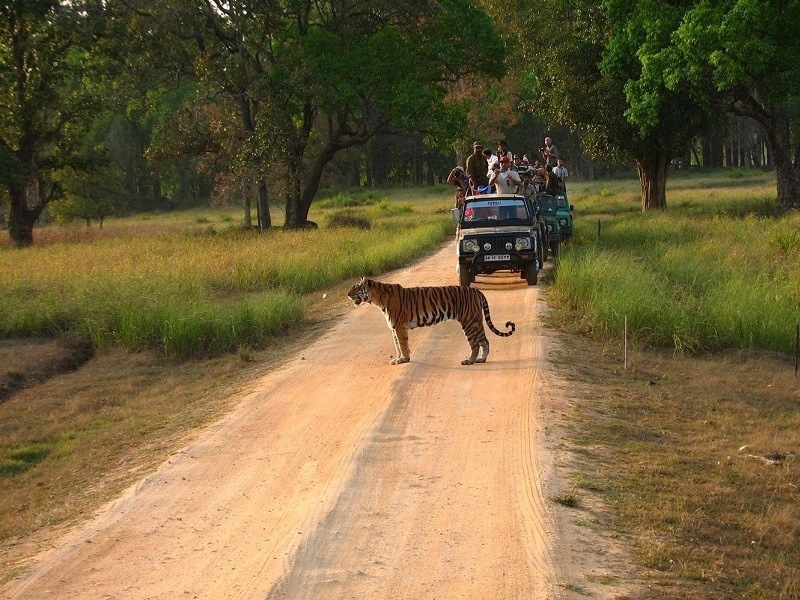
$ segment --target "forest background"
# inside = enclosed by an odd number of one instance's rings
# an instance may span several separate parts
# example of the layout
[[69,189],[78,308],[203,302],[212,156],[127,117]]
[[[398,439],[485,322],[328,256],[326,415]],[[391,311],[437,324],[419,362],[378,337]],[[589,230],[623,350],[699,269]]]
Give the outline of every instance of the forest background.
[[595,178],[635,167],[640,178],[643,210],[665,208],[667,171],[677,167],[769,167],[776,172],[776,207],[783,210],[798,204],[798,92],[800,88],[800,3],[750,0],[682,3],[620,0],[535,3],[461,0],[386,2],[287,2],[271,0],[79,0],[16,0],[0,2],[0,215],[15,246],[31,245],[34,226],[51,220],[101,222],[110,215],[218,203],[240,204],[244,227],[271,228],[276,210],[287,228],[305,227],[310,206],[321,187],[440,183],[479,138],[490,148],[505,137],[513,151],[535,156],[545,135],[553,136],[573,176]]

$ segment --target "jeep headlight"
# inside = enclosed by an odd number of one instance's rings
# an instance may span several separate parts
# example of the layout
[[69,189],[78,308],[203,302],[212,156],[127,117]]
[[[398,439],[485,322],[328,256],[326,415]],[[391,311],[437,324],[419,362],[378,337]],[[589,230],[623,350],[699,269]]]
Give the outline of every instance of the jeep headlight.
[[479,251],[479,246],[477,241],[472,239],[465,239],[463,242],[463,248],[465,252],[472,252],[474,253]]
[[515,240],[515,247],[517,251],[528,249],[531,247],[530,241],[530,237],[520,237]]
[[547,226],[547,230],[548,232],[552,232],[554,230],[554,226],[550,223],[548,223]]
[[567,226],[568,222],[567,219],[563,218],[562,217],[559,221],[560,225],[565,226]]

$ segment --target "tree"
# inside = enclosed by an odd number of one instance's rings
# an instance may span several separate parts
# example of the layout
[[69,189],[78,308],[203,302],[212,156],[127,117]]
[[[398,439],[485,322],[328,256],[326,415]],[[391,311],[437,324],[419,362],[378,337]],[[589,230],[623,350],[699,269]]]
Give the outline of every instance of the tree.
[[268,180],[283,181],[287,228],[303,227],[326,166],[337,153],[365,144],[376,135],[403,131],[426,132],[442,121],[452,121],[454,108],[445,101],[448,84],[469,73],[490,73],[502,46],[484,12],[467,0],[410,1],[399,3],[389,0],[300,3],[265,0],[239,0],[223,3],[212,0],[185,0],[179,3],[163,2],[157,23],[168,26],[170,35],[179,40],[193,40],[198,46],[192,65],[206,90],[220,90],[238,105],[244,145],[258,178],[260,226],[271,225],[266,197]]
[[59,195],[60,189],[53,178],[53,172],[73,162],[75,145],[92,112],[92,77],[85,77],[91,68],[92,58],[81,46],[91,33],[89,27],[91,8],[77,1],[66,3],[55,0],[7,0],[0,3],[0,162],[6,166],[0,173],[0,182],[7,189],[9,198],[8,229],[13,244],[20,247],[33,244],[33,226],[50,201]]
[[521,39],[522,55],[530,66],[529,92],[532,97],[531,108],[547,115],[552,122],[564,123],[581,132],[587,149],[592,155],[619,159],[627,156],[636,162],[641,186],[643,210],[666,208],[665,187],[669,164],[673,158],[685,154],[689,143],[703,128],[709,113],[706,105],[686,93],[683,88],[668,88],[663,78],[664,66],[655,51],[668,45],[672,32],[678,27],[682,14],[680,3],[661,1],[608,0],[601,4],[583,1],[546,3],[539,6],[532,19],[538,22],[558,24],[559,34],[553,37],[551,28],[530,25],[521,29],[534,34]]
[[97,221],[101,230],[106,217],[124,213],[131,201],[130,195],[125,192],[123,176],[114,165],[96,166],[89,171],[78,171],[72,168],[66,168],[56,176],[64,191],[63,195],[50,203],[49,210],[58,222],[69,222],[75,220],[84,220],[88,228],[92,221]]
[[108,149],[110,157],[126,172],[126,188],[136,197],[139,209],[162,208],[198,199],[197,194],[203,194],[206,201],[209,197],[214,175],[201,173],[199,163],[207,152],[206,141],[196,134],[208,129],[203,104],[218,104],[204,97],[191,67],[196,51],[195,43],[163,35],[163,30],[152,23],[157,16],[164,16],[163,9],[155,0],[110,0],[102,4],[102,34],[97,41],[97,54],[104,57],[109,80],[113,82],[105,95],[104,110],[94,127],[103,137],[101,141]]
[[800,3],[796,0],[727,0],[716,2],[702,0],[693,4],[675,33],[671,47],[663,53],[670,58],[666,73],[668,84],[673,89],[689,85],[692,94],[706,102],[715,102],[734,114],[751,118],[762,125],[776,171],[778,204],[784,207],[800,206],[798,175],[800,146],[796,107],[800,88]]

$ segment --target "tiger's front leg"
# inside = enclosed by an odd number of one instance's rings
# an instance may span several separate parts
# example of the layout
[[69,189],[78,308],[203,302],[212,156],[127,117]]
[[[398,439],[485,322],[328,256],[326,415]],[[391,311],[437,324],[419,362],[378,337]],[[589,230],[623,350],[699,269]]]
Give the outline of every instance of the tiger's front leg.
[[410,350],[408,340],[408,331],[404,326],[399,326],[392,329],[396,352],[396,357],[389,362],[392,364],[402,364],[410,361]]

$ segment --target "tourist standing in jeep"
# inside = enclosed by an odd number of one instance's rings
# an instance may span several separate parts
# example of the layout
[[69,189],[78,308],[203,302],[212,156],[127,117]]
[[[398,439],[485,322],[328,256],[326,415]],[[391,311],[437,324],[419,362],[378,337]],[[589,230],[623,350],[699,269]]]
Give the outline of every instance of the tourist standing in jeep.
[[553,171],[560,181],[561,185],[561,190],[564,191],[566,190],[566,180],[569,174],[568,169],[564,165],[563,159],[560,156],[557,160],[557,166],[553,170]]
[[508,157],[501,157],[499,162],[500,164],[500,171],[494,171],[490,179],[489,184],[495,186],[496,192],[506,194],[515,194],[518,187],[522,184],[515,171],[510,170],[510,163]]
[[483,153],[483,144],[477,141],[473,142],[473,153],[467,159],[465,168],[469,183],[469,186],[472,194],[485,193],[488,188],[489,183],[488,176],[489,167],[488,162]]
[[553,143],[550,136],[544,138],[544,147],[540,151],[542,157],[542,161],[544,166],[556,167],[559,155],[557,147]]

